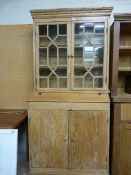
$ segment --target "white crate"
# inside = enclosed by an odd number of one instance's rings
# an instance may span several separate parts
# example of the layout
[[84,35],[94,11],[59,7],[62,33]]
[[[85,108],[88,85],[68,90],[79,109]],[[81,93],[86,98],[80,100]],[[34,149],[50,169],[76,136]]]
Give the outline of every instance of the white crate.
[[17,173],[17,146],[18,138],[17,140],[18,134],[18,130],[16,129],[0,129],[0,175],[16,175]]

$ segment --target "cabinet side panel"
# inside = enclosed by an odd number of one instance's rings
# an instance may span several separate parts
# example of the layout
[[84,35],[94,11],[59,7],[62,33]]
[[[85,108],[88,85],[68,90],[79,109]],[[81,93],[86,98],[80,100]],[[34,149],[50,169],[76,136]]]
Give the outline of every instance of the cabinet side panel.
[[106,111],[70,111],[69,114],[69,136],[70,140],[69,155],[70,155],[69,160],[69,164],[70,168],[80,168],[99,169],[107,169],[108,165],[107,166],[108,148],[108,124],[107,120],[108,116],[108,112]]

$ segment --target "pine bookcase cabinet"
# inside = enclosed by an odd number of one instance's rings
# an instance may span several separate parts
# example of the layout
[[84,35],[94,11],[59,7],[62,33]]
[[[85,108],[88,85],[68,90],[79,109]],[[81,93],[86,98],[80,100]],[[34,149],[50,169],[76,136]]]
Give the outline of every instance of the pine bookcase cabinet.
[[112,134],[111,149],[112,147],[111,166],[111,174],[114,175],[130,175],[131,173],[131,14],[115,14],[114,17],[114,22],[111,28],[111,45],[112,45],[111,49],[112,71],[110,68],[112,74],[111,79],[111,91],[112,105],[111,120],[112,126],[111,130],[113,131]]
[[41,10],[32,10],[34,38],[34,93],[30,96],[28,105],[29,121],[29,142],[30,164],[30,174],[38,174],[40,173],[44,175],[52,174],[69,175],[77,174],[92,175],[109,175],[109,137],[110,105],[108,85],[109,39],[109,18],[112,11],[111,7],[100,8],[68,9]]

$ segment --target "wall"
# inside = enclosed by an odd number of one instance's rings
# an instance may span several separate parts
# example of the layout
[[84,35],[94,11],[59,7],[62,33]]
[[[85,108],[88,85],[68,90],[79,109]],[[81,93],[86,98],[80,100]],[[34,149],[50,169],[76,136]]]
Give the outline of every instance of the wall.
[[0,0],[0,24],[28,24],[32,23],[31,15],[30,14],[29,10],[34,9],[42,9],[61,8],[65,8],[74,7],[72,8],[79,7],[96,7],[109,6],[113,6],[114,8],[113,12],[116,13],[126,13],[131,12],[131,0],[99,0],[101,1],[93,0],[53,0],[55,1],[49,0],[7,0]]
[[27,103],[28,97],[30,92],[33,91],[33,38],[33,29],[32,25],[26,25],[1,25],[0,28],[0,108],[9,109],[7,108],[20,109],[27,108]]

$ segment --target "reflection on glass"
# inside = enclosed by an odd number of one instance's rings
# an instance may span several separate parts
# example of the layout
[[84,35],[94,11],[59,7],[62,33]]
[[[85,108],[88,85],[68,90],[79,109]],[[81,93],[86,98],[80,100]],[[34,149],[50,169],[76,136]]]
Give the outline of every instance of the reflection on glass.
[[86,23],[85,26],[85,33],[87,33],[92,34],[94,30],[94,24],[92,23]]
[[61,66],[62,67],[57,67],[57,70],[56,68],[55,73],[59,76],[67,76],[67,67]]
[[76,34],[75,39],[75,45],[78,46],[76,45],[80,46],[84,45],[88,42],[86,38],[85,39],[84,35],[78,36]]
[[59,78],[59,87],[62,88],[67,88],[67,79],[65,78]]
[[60,45],[65,46],[67,45],[67,36],[58,36],[55,41],[55,42],[58,46],[62,46]]
[[89,74],[87,74],[84,79],[84,87],[87,88],[92,88],[93,86],[93,79],[91,75]]
[[93,48],[92,46],[87,46],[89,47],[84,47],[84,51],[83,56],[84,54],[84,60],[85,62],[92,61],[93,61],[93,55],[94,57]]
[[91,42],[92,40],[93,44],[102,44],[103,46],[104,42],[104,35],[96,35],[92,38]]
[[47,79],[45,78],[40,78],[39,80],[39,84],[40,88],[47,88]]
[[40,67],[39,70],[39,75],[42,76],[49,76],[49,75],[51,72],[51,70],[47,67]]
[[56,75],[52,73],[49,79],[49,88],[57,88],[57,79]]
[[39,35],[47,35],[47,25],[39,25]]
[[49,48],[49,65],[53,67],[57,65],[57,49],[55,45],[51,45]]
[[74,67],[74,75],[77,76],[82,76],[88,71],[83,67]]
[[95,33],[104,33],[104,23],[103,22],[101,23],[95,23]]
[[62,35],[66,35],[67,33],[67,25],[65,24],[60,24],[59,27],[59,34]]
[[59,48],[59,65],[67,65],[67,48]]
[[102,76],[103,74],[103,67],[94,67],[91,71],[91,73],[95,76]]
[[48,47],[48,46],[50,43],[51,42],[49,38],[47,37],[40,37],[39,40],[39,46],[42,47]]
[[83,63],[83,47],[75,47],[74,50],[74,63],[77,64],[82,65]]
[[82,88],[83,86],[83,79],[81,78],[74,78],[74,87],[77,88]]
[[96,47],[95,50],[95,63],[99,64],[103,64],[104,48],[102,47]]
[[75,24],[75,34],[79,34],[83,33],[84,28],[84,24],[82,23],[79,23]]
[[103,86],[103,78],[95,78],[94,81],[94,87],[97,88],[102,88]]
[[57,25],[49,25],[49,35],[52,40],[57,36]]
[[47,48],[40,48],[39,51],[39,64],[47,64]]

